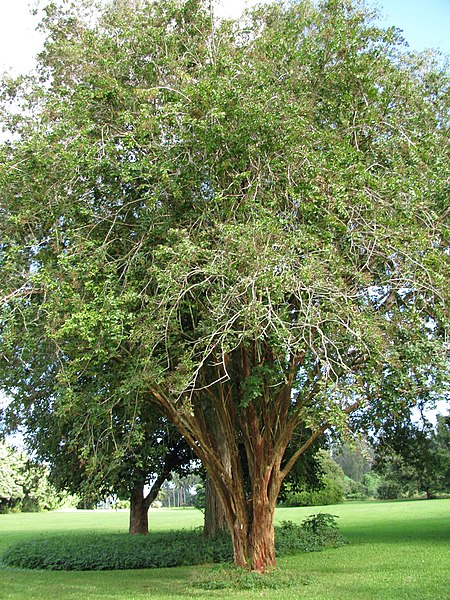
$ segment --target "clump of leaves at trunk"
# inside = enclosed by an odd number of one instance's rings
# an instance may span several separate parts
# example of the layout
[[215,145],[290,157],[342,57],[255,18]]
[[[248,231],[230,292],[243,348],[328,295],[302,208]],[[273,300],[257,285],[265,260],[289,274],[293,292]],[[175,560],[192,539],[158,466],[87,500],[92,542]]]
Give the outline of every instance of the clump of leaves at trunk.
[[[3,562],[11,566],[32,569],[61,570],[111,570],[172,567],[209,563],[230,562],[233,557],[232,543],[229,534],[224,532],[212,538],[205,538],[200,530],[184,531],[154,534],[146,536],[132,536],[125,534],[79,534],[68,536],[55,535],[17,543],[9,547],[2,558]],[[299,526],[286,520],[276,530],[276,549],[278,555],[306,552],[320,551],[327,547],[342,545],[343,539],[337,531],[336,524],[332,515],[313,515]],[[241,581],[242,585],[250,585],[250,581],[246,583]]]

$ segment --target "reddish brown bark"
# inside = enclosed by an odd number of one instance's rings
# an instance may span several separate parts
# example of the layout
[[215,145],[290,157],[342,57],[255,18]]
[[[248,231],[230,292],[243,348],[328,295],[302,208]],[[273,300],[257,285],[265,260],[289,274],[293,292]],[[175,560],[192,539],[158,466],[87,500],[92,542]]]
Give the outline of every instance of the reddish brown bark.
[[[284,381],[275,387],[269,384],[262,387],[260,395],[249,402],[243,401],[241,383],[250,377],[252,365],[272,364],[274,360],[270,348],[255,347],[246,349],[240,348],[231,356],[211,357],[215,372],[205,370],[203,381],[199,381],[199,389],[189,395],[189,410],[180,409],[163,390],[152,390],[154,399],[176,426],[199,457],[214,485],[223,507],[226,521],[233,540],[235,566],[263,572],[276,566],[273,517],[281,484],[295,462],[329,424],[321,424],[295,453],[295,457],[282,464],[286,449],[293,434],[301,421],[301,410],[315,394],[314,382],[309,393],[299,402],[296,410],[292,410],[292,388],[296,372],[302,360],[302,356],[293,356],[289,363]],[[228,376],[233,372],[233,380]]]
[[275,506],[271,506],[269,502],[255,499],[255,506],[253,512],[253,520],[250,539],[251,555],[251,564],[253,569],[259,572],[263,572],[276,566],[275,550],[274,527],[273,522]]

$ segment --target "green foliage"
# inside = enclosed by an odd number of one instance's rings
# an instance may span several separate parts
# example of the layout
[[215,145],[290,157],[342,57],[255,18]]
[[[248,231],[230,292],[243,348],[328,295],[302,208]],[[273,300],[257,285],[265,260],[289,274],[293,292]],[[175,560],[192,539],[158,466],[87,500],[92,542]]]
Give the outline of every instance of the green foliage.
[[[146,418],[142,409],[154,402],[188,440],[217,484],[221,482],[230,520],[245,520],[249,544],[259,547],[252,530],[259,501],[270,497],[273,510],[280,484],[295,462],[327,428],[346,433],[350,427],[372,427],[375,421],[441,395],[449,376],[446,358],[450,274],[448,201],[449,157],[449,71],[433,54],[408,54],[398,31],[377,26],[374,13],[361,2],[279,2],[256,8],[239,22],[214,22],[205,0],[114,1],[86,17],[82,0],[63,7],[49,6],[42,26],[47,37],[35,76],[3,85],[0,109],[11,137],[0,148],[1,384],[17,398],[17,414],[43,436],[54,424],[32,417],[52,413],[74,425],[58,437],[61,451],[77,439],[75,461],[87,461],[89,470],[106,463],[116,443],[115,429],[143,432],[136,422]],[[289,439],[297,432],[310,432],[308,439],[288,456]],[[231,456],[235,462],[231,471],[225,463]]]
[[320,513],[308,516],[299,526],[291,521],[282,521],[278,532],[279,538],[277,546],[279,549],[280,554],[299,551],[308,552],[313,552],[320,551],[328,547],[338,547],[347,543],[346,539],[338,530],[338,526],[336,520],[337,517],[328,513]]
[[21,543],[11,547],[6,552],[2,560],[7,564],[25,568],[59,570],[101,570],[124,569],[157,568],[197,564],[230,560],[232,556],[232,549],[229,537],[224,536],[213,541],[204,540],[201,531],[182,531],[163,534],[150,534],[146,536],[130,536],[126,534],[107,535],[99,534],[78,534],[67,539],[61,536],[50,537]]
[[54,510],[64,505],[73,504],[74,499],[69,497],[67,493],[57,491],[49,479],[49,471],[47,467],[37,464],[29,459],[26,454],[0,441],[0,461],[1,465],[0,476],[0,512],[18,511],[31,512],[38,512],[42,510]]
[[301,491],[287,491],[285,497],[283,504],[286,506],[320,506],[340,503],[344,501],[344,494],[346,482],[344,474],[341,467],[335,463],[326,450],[319,450],[317,454],[317,461],[320,475],[318,489],[309,489],[306,485]]
[[205,498],[206,492],[204,483],[198,483],[195,487],[196,493],[194,497],[193,504],[197,509],[203,512],[205,508]]
[[430,498],[440,492],[446,492],[449,486],[450,450],[448,446],[449,427],[450,419],[439,414],[437,427],[433,428],[430,424],[424,423],[421,427],[408,421],[404,421],[385,428],[381,433],[376,450],[374,469],[381,479],[377,489],[377,496],[382,499],[393,499],[425,492]]
[[354,480],[348,477],[345,477],[345,482],[344,495],[346,500],[361,500],[365,499],[369,497],[369,493],[368,489],[364,483]]
[[339,448],[337,452],[333,452],[333,458],[342,468],[346,476],[356,482],[363,483],[364,475],[370,471],[373,460],[373,452],[368,443],[361,441],[360,443],[355,445],[352,447],[348,444],[344,444]]
[[25,495],[23,488],[25,477],[24,472],[25,462],[21,454],[16,451],[11,447],[3,443],[0,443],[0,460],[1,464],[0,477],[0,510],[3,511],[14,508]]
[[377,495],[377,490],[380,483],[380,476],[375,473],[376,472],[371,471],[370,473],[365,473],[363,483],[367,491],[368,498],[375,498]]
[[392,479],[382,479],[377,488],[376,494],[379,499],[384,500],[398,499],[401,498],[405,491],[404,487],[402,485],[398,480]]
[[[153,533],[145,536],[90,534],[75,534],[69,537],[55,536],[21,542],[9,547],[5,553],[2,560],[10,566],[32,569],[67,570],[101,570],[124,569],[159,568],[198,564],[210,562],[224,562],[231,561],[233,554],[230,536],[225,532],[207,540],[200,529],[196,531],[181,531],[162,534]],[[292,522],[284,522],[276,530],[276,548],[279,556],[298,552],[315,552],[331,546],[338,547],[344,543],[344,539],[337,531],[332,515],[312,515],[302,525],[296,525]]]

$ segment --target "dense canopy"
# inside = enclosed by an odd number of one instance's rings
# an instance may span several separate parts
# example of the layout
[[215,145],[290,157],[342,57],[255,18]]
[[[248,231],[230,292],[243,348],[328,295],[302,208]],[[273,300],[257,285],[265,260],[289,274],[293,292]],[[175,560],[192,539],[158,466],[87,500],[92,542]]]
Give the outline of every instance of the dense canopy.
[[[205,2],[115,0],[93,15],[49,7],[44,25],[48,36],[35,78],[4,82],[3,109],[10,97],[24,109],[10,113],[7,125],[15,135],[1,147],[1,229],[3,385],[26,405],[28,387],[51,386],[56,410],[76,412],[80,396],[89,390],[91,407],[84,416],[88,420],[120,403],[153,403],[177,426],[204,464],[222,500],[233,539],[236,564],[262,570],[274,564],[273,513],[280,486],[297,459],[327,428],[347,433],[356,419],[372,420],[439,392],[445,373],[449,267],[449,73],[432,54],[408,54],[398,31],[376,27],[374,16],[361,2],[339,1],[276,3],[256,9],[238,21],[216,21]],[[284,454],[293,435],[299,440],[296,451]]]

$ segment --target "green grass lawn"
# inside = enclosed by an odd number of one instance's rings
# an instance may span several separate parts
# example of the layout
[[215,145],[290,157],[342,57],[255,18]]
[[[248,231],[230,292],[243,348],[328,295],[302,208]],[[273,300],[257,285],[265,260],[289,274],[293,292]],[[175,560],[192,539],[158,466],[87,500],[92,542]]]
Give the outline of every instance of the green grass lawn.
[[[203,580],[209,583],[221,582],[228,572],[219,566],[204,565],[196,567],[127,571],[89,572],[58,572],[30,571],[0,568],[0,600],[120,600],[165,599],[182,600],[218,598],[284,600],[449,600],[450,593],[450,500],[427,501],[372,503],[352,503],[330,507],[296,508],[278,509],[275,520],[301,522],[307,515],[323,511],[338,515],[340,528],[351,542],[347,546],[318,553],[302,554],[279,559],[278,570],[282,581],[290,581],[290,586],[276,589],[241,589],[205,589],[197,585]],[[73,531],[98,531],[117,532],[127,530],[127,512],[80,511],[75,513],[52,513],[0,515],[0,556],[10,543],[22,539],[41,536],[48,532],[69,535]],[[202,525],[202,514],[193,509],[163,509],[150,513],[150,527],[156,530],[182,529]]]

